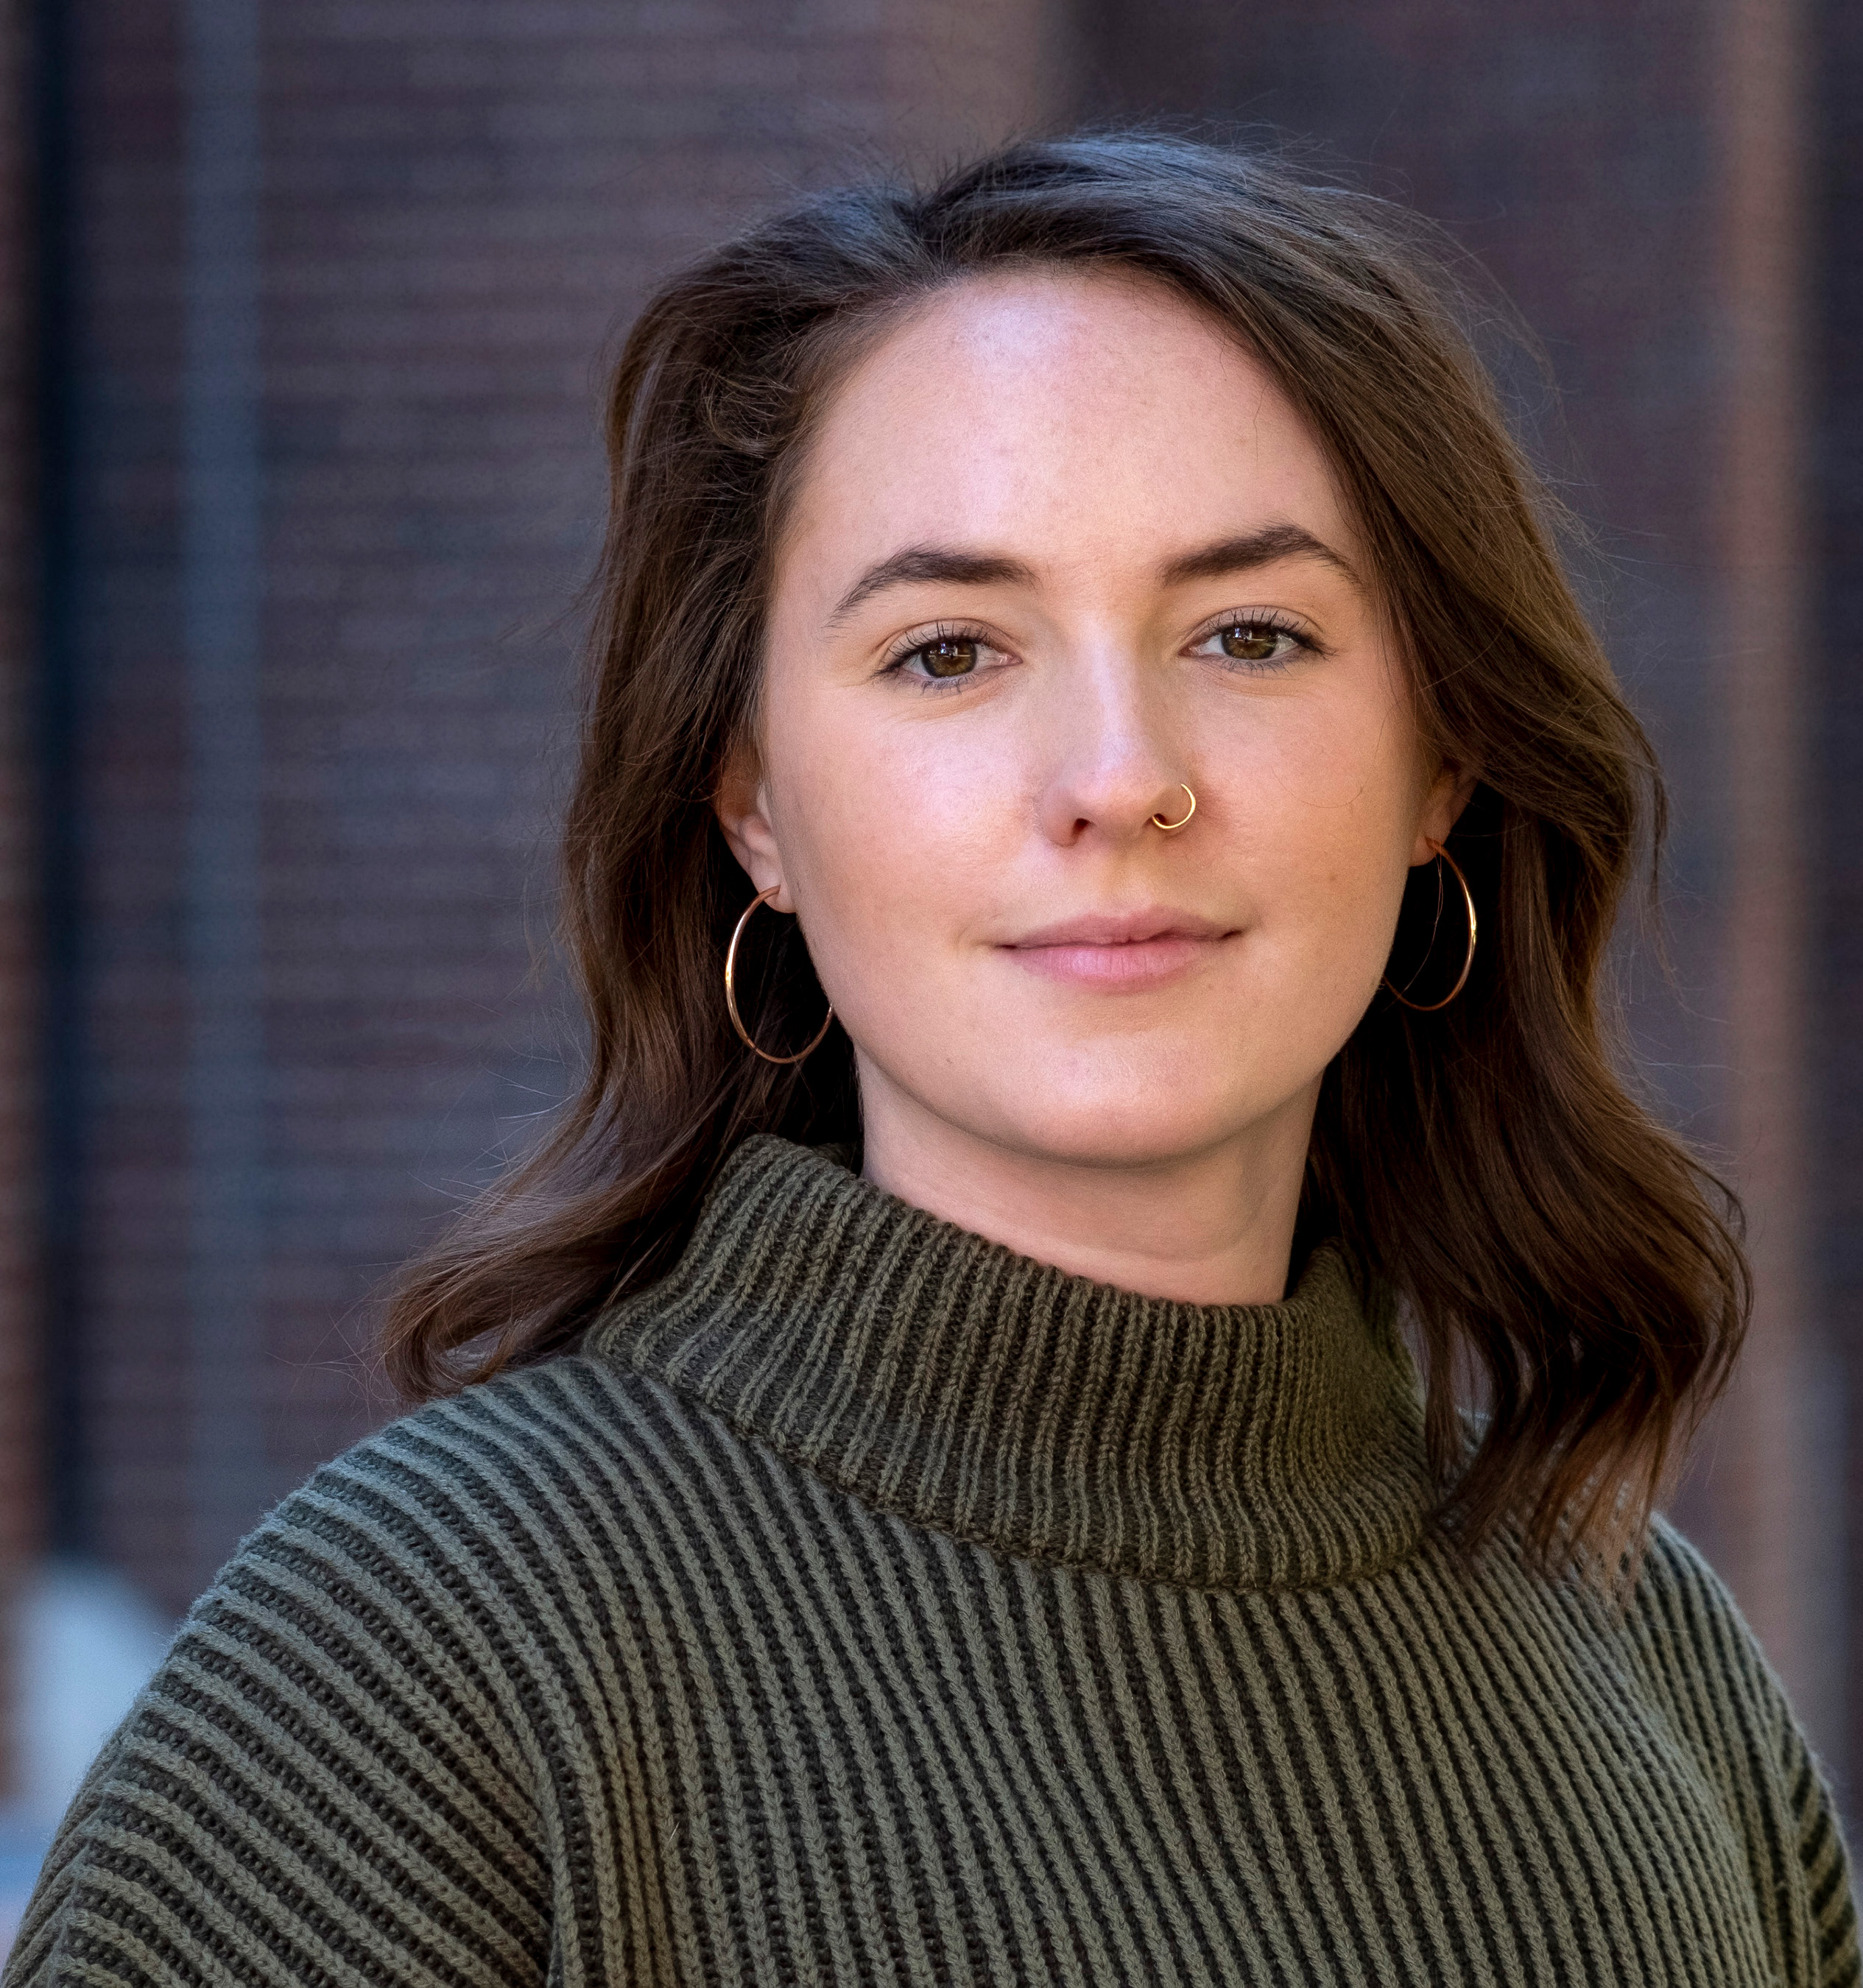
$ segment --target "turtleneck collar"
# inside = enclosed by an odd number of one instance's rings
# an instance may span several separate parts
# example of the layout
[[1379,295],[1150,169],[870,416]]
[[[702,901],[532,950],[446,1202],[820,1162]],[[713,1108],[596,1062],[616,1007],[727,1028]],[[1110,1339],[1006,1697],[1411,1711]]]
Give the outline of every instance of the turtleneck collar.
[[674,1273],[604,1317],[584,1342],[590,1354],[613,1358],[708,1406],[738,1431],[879,1509],[1009,1554],[1196,1587],[1263,1588],[1331,1584],[1383,1570],[1417,1545],[1431,1501],[1415,1375],[1385,1303],[1368,1315],[1337,1247],[1316,1249],[1290,1297],[1265,1306],[1199,1306],[1153,1299],[1061,1273],[911,1208],[818,1151],[762,1134],[745,1141],[723,1167]]

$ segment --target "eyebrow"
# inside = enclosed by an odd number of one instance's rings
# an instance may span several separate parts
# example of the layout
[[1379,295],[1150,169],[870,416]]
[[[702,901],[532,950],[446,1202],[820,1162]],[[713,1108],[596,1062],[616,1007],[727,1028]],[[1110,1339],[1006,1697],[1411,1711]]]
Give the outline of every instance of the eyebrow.
[[871,597],[891,587],[915,583],[938,583],[977,585],[1033,583],[1034,575],[1026,565],[1004,556],[970,552],[957,548],[922,545],[904,549],[868,568],[841,598],[828,618],[827,627],[835,627]]
[[[894,586],[925,583],[971,585],[1033,584],[1036,576],[1028,565],[1006,556],[930,544],[904,548],[868,568],[840,599],[827,620],[830,629],[841,623],[869,599]],[[1160,576],[1167,586],[1244,573],[1290,556],[1315,557],[1332,566],[1356,585],[1362,583],[1348,561],[1312,533],[1292,522],[1276,522],[1252,532],[1221,539],[1169,561]]]
[[1359,575],[1343,556],[1303,528],[1291,522],[1276,522],[1253,532],[1219,540],[1168,563],[1161,575],[1165,584],[1173,585],[1202,579],[1218,578],[1252,570],[1286,558],[1303,556],[1317,559],[1333,566],[1355,585],[1362,585]]

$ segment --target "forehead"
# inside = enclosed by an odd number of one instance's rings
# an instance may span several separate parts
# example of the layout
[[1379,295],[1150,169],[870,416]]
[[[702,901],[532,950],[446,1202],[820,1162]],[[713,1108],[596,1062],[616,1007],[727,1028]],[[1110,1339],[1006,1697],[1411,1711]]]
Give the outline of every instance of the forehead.
[[880,538],[1017,541],[1061,557],[1073,540],[1081,558],[1106,556],[1111,533],[1122,556],[1152,557],[1164,542],[1211,537],[1271,516],[1303,524],[1330,543],[1351,539],[1330,467],[1313,433],[1265,369],[1211,316],[1155,279],[1121,272],[1033,269],[969,279],[937,292],[887,330],[830,395],[803,470],[789,536],[827,534],[852,558],[865,556]]

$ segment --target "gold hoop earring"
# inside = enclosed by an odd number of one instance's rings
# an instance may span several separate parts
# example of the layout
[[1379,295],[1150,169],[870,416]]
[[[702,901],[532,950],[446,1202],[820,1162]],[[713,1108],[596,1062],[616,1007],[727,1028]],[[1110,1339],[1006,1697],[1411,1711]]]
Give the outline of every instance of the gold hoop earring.
[[1197,803],[1195,796],[1187,783],[1179,783],[1180,786],[1188,799],[1188,806],[1183,816],[1175,822],[1168,822],[1162,816],[1161,811],[1151,815],[1149,818],[1150,824],[1167,834],[1175,833],[1186,827],[1196,812]]
[[724,969],[725,998],[729,1018],[741,1040],[758,1057],[774,1064],[787,1065],[800,1063],[820,1045],[833,1021],[833,1012],[831,1006],[817,1035],[801,1050],[790,1056],[779,1056],[762,1050],[749,1034],[739,1014],[735,992],[735,965],[739,946],[744,929],[753,913],[776,894],[780,886],[773,886],[758,894],[745,909],[735,927],[727,952]]
[[[1465,987],[1472,969],[1477,940],[1477,918],[1475,904],[1467,880],[1459,865],[1443,846],[1431,840],[1428,844],[1436,853],[1439,895],[1437,922],[1439,926],[1442,911],[1442,865],[1445,862],[1456,877],[1464,898],[1468,931],[1467,948],[1460,973],[1449,993],[1435,1003],[1417,1003],[1408,999],[1385,975],[1381,983],[1402,1006],[1419,1013],[1436,1012],[1452,1002]],[[1436,928],[1432,928],[1432,950]]]

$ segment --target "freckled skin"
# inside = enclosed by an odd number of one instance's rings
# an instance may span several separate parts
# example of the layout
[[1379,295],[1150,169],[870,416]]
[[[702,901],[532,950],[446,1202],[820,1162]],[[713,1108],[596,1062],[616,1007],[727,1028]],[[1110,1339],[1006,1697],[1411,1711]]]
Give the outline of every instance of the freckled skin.
[[[901,320],[835,392],[810,451],[778,560],[757,739],[721,783],[718,816],[753,881],[800,917],[820,976],[857,1054],[869,1175],[907,1200],[1074,1273],[1191,1302],[1259,1301],[1281,1296],[1319,1079],[1372,999],[1388,955],[1408,866],[1429,860],[1474,784],[1472,771],[1426,763],[1361,548],[1320,448],[1266,374],[1213,323],[1158,286],[1111,275],[1036,272],[970,282],[940,293]],[[1022,568],[1011,577],[915,579],[882,587],[837,619],[837,603],[877,563],[913,547],[956,548]],[[1280,527],[1297,527],[1347,564],[1297,548],[1246,570],[1174,577],[1170,566],[1200,549]],[[1141,945],[1029,944],[1070,921],[1119,919],[1185,928]],[[1197,796],[1190,826],[1165,836],[1148,819],[1184,813],[1182,783]]]

